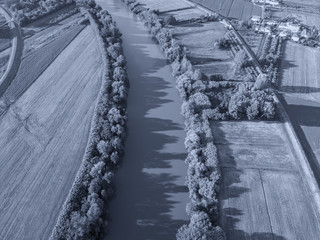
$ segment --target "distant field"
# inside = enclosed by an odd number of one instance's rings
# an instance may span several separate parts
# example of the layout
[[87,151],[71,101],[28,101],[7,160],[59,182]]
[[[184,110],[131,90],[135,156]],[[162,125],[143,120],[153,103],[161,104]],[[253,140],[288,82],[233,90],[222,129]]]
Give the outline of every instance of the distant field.
[[0,78],[2,77],[5,72],[5,70],[6,70],[9,59],[11,52],[11,48],[8,49],[4,51],[0,52]]
[[284,4],[288,3],[303,4],[311,5],[320,6],[320,1],[318,0],[302,0],[304,1],[298,0],[284,0],[283,2]]
[[80,34],[40,76],[37,80],[0,119],[0,166],[0,210],[1,214],[0,223],[0,239],[48,239],[80,165],[86,146],[96,99],[101,85],[102,64],[99,51],[91,28],[87,27]]
[[203,73],[209,76],[213,74],[221,74],[227,79],[233,76],[234,65],[232,53],[228,50],[220,50],[215,44],[216,40],[220,38],[224,37],[227,31],[226,27],[220,22],[207,22],[209,23],[197,24],[196,23],[179,25],[175,26],[171,29],[174,35],[174,38],[178,40],[180,44],[188,49],[188,57],[195,67],[201,69]]
[[285,45],[284,54],[282,58],[281,69],[281,82],[280,91],[292,94],[299,97],[311,100],[320,101],[320,51],[316,49],[302,46],[302,45],[293,43],[288,41]]
[[24,54],[19,68],[16,76],[7,90],[4,94],[4,98],[11,102],[17,100],[24,92],[38,77],[64,49],[73,39],[84,27],[83,25],[78,25],[70,29],[62,35],[57,38],[57,39],[38,49],[31,54]]
[[262,14],[262,8],[259,6],[257,6],[248,1],[242,0],[214,0],[216,1],[208,0],[192,0],[193,2],[198,3],[226,17],[231,18],[243,20],[247,20],[252,18],[251,17],[254,15],[261,16]]
[[278,11],[272,11],[272,16],[276,18],[283,18],[290,17],[294,17],[301,21],[304,24],[311,26],[315,26],[319,28],[320,28],[320,14],[304,13],[306,12],[292,11],[288,10],[285,8],[282,9]]
[[319,123],[320,109],[320,51],[316,49],[302,46],[288,41],[285,46],[284,57],[283,55],[281,66],[281,84],[279,89],[283,96],[287,113],[293,122],[303,147],[311,163],[313,163],[313,168],[317,176],[320,169],[320,127]]
[[173,16],[179,21],[183,21],[188,20],[193,18],[197,18],[201,16],[206,15],[206,12],[197,8],[190,8],[192,9],[187,9],[183,10],[170,12],[166,14],[161,14],[160,17],[162,17],[169,14]]
[[320,231],[320,225],[311,200],[309,191],[297,168],[298,161],[287,135],[283,123],[256,121],[220,122],[214,121],[212,124],[215,143],[218,149],[219,160],[222,168],[222,186],[220,194],[220,216],[219,223],[225,231],[228,239],[232,240],[245,239],[286,239],[290,240],[317,239]]
[[167,1],[169,0],[156,0],[158,1],[150,0],[139,0],[138,2],[142,4],[145,4],[148,8],[153,9],[160,10],[158,11],[163,12],[170,11],[180,9],[191,7],[193,7],[193,4],[183,0]]

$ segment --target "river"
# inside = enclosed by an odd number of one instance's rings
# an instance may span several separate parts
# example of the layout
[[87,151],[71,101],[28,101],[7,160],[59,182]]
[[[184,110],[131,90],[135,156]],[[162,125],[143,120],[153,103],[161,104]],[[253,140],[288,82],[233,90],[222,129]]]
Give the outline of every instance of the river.
[[164,240],[174,239],[177,229],[189,220],[185,210],[186,204],[189,200],[187,187],[185,185],[187,166],[184,161],[186,156],[186,150],[184,146],[184,120],[180,113],[180,108],[182,103],[175,85],[175,80],[172,76],[170,68],[157,44],[152,38],[143,23],[129,11],[124,3],[119,0],[100,1],[96,2],[110,12],[122,34],[124,52],[127,62],[127,70],[130,86],[128,101],[128,125],[129,133],[125,148],[125,155],[120,169],[116,172],[115,183],[116,190],[114,199],[109,205],[109,216],[111,221],[105,239],[115,240],[128,239],[155,239]]

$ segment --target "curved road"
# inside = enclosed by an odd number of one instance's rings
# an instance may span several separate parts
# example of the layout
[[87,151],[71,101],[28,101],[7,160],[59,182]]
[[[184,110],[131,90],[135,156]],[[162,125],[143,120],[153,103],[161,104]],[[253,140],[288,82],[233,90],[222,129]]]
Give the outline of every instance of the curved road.
[[4,95],[3,94],[9,86],[14,78],[17,72],[20,65],[21,58],[23,46],[23,42],[21,34],[21,30],[18,24],[14,21],[13,22],[12,14],[8,10],[1,6],[0,7],[0,13],[2,13],[9,24],[10,30],[11,28],[11,33],[13,36],[11,41],[12,47],[10,56],[6,71],[5,71],[4,75],[0,78],[0,96]]
[[123,47],[127,62],[130,87],[128,102],[128,124],[129,134],[126,144],[123,163],[116,175],[115,183],[116,189],[116,198],[110,203],[110,211],[111,221],[106,239],[118,240],[123,239],[137,239],[141,240],[148,239],[175,239],[176,230],[187,221],[188,217],[185,211],[186,204],[189,200],[185,180],[187,166],[184,161],[186,156],[186,150],[184,146],[184,120],[180,113],[181,100],[175,86],[175,81],[172,76],[171,70],[158,46],[151,38],[149,33],[143,23],[132,16],[125,5],[119,0],[101,0],[96,2],[110,12],[123,35]]

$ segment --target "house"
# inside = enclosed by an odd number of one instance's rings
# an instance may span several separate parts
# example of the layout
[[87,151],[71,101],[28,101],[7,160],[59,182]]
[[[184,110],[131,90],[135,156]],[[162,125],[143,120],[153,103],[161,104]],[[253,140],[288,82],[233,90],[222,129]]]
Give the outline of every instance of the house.
[[277,21],[273,20],[269,19],[271,20],[264,20],[263,24],[264,23],[266,25],[272,26],[277,25]]
[[254,0],[252,1],[256,4],[265,5],[278,6],[280,5],[279,0]]
[[290,34],[290,32],[286,31],[282,31],[279,33],[279,37],[283,38],[287,38]]
[[299,37],[297,34],[293,34],[292,39],[291,37],[292,41],[297,42],[298,42],[300,38]]
[[271,34],[272,31],[270,26],[264,26],[266,27],[261,27],[259,30],[259,31],[264,33]]
[[279,1],[275,0],[265,0],[265,3],[273,6],[279,6],[280,5]]
[[261,16],[255,15],[253,15],[251,19],[252,21],[256,23],[261,21]]
[[301,37],[308,38],[308,33],[307,29],[304,29],[301,33]]
[[294,34],[297,34],[298,33],[300,29],[300,25],[288,22],[283,22],[285,23],[280,23],[278,28],[280,29],[278,30],[286,31],[290,31]]

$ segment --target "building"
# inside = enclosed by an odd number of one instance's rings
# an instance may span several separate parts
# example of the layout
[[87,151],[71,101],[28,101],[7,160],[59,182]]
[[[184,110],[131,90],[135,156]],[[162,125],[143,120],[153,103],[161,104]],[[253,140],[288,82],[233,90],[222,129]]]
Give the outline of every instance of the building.
[[273,26],[278,24],[278,22],[274,20],[268,19],[270,20],[264,20],[263,24],[264,23],[266,25]]
[[290,32],[286,31],[282,31],[279,33],[279,37],[283,38],[287,38],[290,34]]
[[297,34],[293,34],[292,39],[291,37],[292,41],[297,42],[301,39],[300,38]]
[[308,34],[307,29],[303,29],[303,31],[301,33],[301,37],[308,38]]
[[279,0],[253,0],[253,3],[261,5],[268,5],[275,6],[279,6],[280,4]]
[[253,15],[251,19],[252,21],[256,23],[261,21],[261,16],[255,15]]
[[293,34],[297,34],[300,30],[300,25],[289,22],[283,22],[285,23],[280,23],[278,29],[281,31],[289,31],[293,33]]
[[264,27],[260,27],[259,31],[264,33],[271,34],[272,30],[271,30],[270,26],[266,26]]

